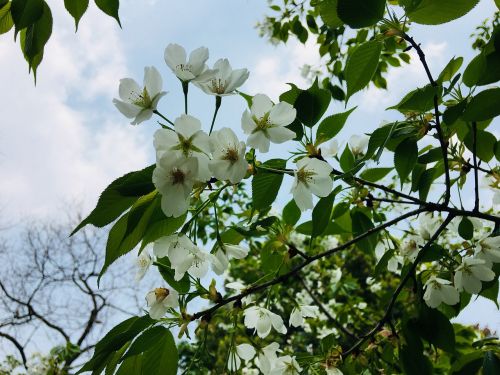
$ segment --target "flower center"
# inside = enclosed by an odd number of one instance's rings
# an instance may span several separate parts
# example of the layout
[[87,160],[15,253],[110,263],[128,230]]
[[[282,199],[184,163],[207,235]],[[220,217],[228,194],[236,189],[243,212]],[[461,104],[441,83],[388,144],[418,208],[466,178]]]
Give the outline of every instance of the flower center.
[[303,183],[307,185],[312,179],[312,178],[315,174],[315,172],[308,170],[304,169],[306,168],[300,168],[296,173],[298,181]]
[[253,119],[256,125],[254,132],[259,131],[264,131],[272,126],[271,125],[269,118],[269,112],[268,112],[264,114],[264,116],[259,119],[255,116],[253,116]]
[[234,148],[230,148],[228,149],[227,149],[225,154],[222,159],[225,160],[230,161],[232,165],[233,164],[236,163],[239,159],[239,155],[237,150]]
[[129,98],[130,102],[140,107],[146,108],[150,108],[152,105],[152,100],[146,88],[145,86],[143,90],[141,93],[131,92],[131,97]]
[[171,177],[172,183],[173,185],[178,184],[183,184],[185,179],[185,175],[183,171],[177,168],[174,168],[171,173]]
[[169,294],[169,290],[166,288],[156,288],[154,291],[157,302],[160,302],[164,300]]
[[191,72],[192,66],[189,64],[179,64],[176,66],[176,70],[179,70],[184,72],[186,71]]
[[225,93],[226,85],[226,80],[220,79],[221,78],[215,79],[215,78],[211,80],[212,93],[213,92],[217,94],[221,94]]

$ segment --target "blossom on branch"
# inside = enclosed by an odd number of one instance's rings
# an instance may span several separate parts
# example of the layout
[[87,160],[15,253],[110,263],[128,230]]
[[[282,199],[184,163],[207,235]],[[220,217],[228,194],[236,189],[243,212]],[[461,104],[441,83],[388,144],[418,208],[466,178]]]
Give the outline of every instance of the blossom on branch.
[[173,289],[161,288],[157,288],[147,293],[146,298],[147,304],[149,308],[149,314],[151,318],[157,320],[162,318],[170,308],[174,308],[178,307],[178,293]]
[[328,163],[314,158],[308,158],[307,157],[300,159],[297,163],[297,169],[294,173],[294,180],[291,191],[295,201],[300,210],[303,211],[314,208],[313,207],[312,193],[313,194],[319,197],[325,197],[329,195],[333,187],[333,183],[330,174],[332,169]]
[[219,180],[228,180],[232,183],[235,184],[241,181],[246,175],[248,167],[248,163],[245,158],[246,146],[244,142],[240,142],[233,131],[229,128],[223,128],[210,134],[210,144],[213,157],[209,164],[209,168],[215,178]]
[[233,70],[228,60],[226,59],[219,59],[214,65],[213,69],[215,73],[211,77],[210,79],[204,82],[193,82],[207,94],[219,96],[225,96],[234,94],[236,89],[240,87],[246,81],[249,76],[249,71],[246,69],[237,69]]
[[210,79],[216,71],[212,70],[209,70],[206,63],[209,57],[209,50],[205,47],[199,47],[191,52],[188,61],[186,52],[184,48],[177,44],[170,44],[165,48],[164,57],[165,61],[175,75],[183,82],[204,82]]
[[439,278],[432,276],[425,284],[426,289],[423,298],[426,303],[429,307],[436,308],[443,302],[449,305],[454,305],[458,303],[460,299],[459,292],[454,286],[450,286],[451,282],[447,280]]
[[255,306],[251,306],[244,311],[244,323],[247,328],[252,329],[256,329],[257,333],[259,337],[264,338],[269,334],[272,327],[278,332],[284,334],[287,330],[283,323],[282,318],[278,315],[264,308]]

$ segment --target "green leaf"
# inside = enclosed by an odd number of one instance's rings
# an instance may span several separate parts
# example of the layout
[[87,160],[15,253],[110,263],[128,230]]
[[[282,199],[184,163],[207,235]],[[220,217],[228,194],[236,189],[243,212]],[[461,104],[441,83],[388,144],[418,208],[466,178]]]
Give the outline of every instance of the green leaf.
[[164,335],[161,339],[156,341],[154,345],[147,350],[143,355],[142,368],[142,373],[149,375],[177,375],[178,361],[179,360],[177,348],[173,336],[167,329]]
[[86,225],[91,224],[97,227],[102,227],[114,221],[140,197],[151,192],[155,189],[152,180],[152,175],[155,165],[152,165],[142,170],[131,172],[119,178],[111,183],[102,193],[94,210],[72,231],[71,236]]
[[444,111],[443,115],[443,119],[444,123],[448,126],[450,126],[455,123],[462,114],[465,109],[467,104],[467,100],[462,100],[462,101],[455,105],[449,107]]
[[99,9],[100,9],[106,14],[114,18],[118,23],[121,28],[121,23],[119,17],[118,10],[119,12],[119,0],[95,0],[95,2]]
[[130,346],[126,353],[121,359],[121,362],[127,358],[141,354],[153,347],[157,341],[161,340],[169,331],[165,327],[161,326],[155,326],[146,330],[139,335]]
[[359,28],[371,26],[375,24],[383,18],[386,2],[385,0],[338,0],[337,11],[340,19],[352,28]]
[[463,57],[459,57],[457,58],[453,57],[449,62],[440,74],[438,78],[437,82],[441,83],[445,82],[450,81],[460,68],[463,62]]
[[[270,172],[259,168],[258,171],[254,176],[252,180],[252,204],[255,209],[259,210],[268,209],[275,200],[281,185],[283,178],[283,174]],[[271,159],[262,164],[263,166],[278,169],[284,169],[286,165],[286,161],[282,159]]]
[[369,41],[357,46],[349,55],[346,64],[345,73],[345,77],[347,84],[347,88],[346,103],[352,95],[367,86],[376,71],[382,49],[382,43],[377,41]]
[[496,375],[500,374],[500,360],[496,353],[490,350],[486,352],[484,357],[483,364],[483,375]]
[[36,21],[21,31],[21,48],[25,58],[28,63],[31,71],[33,70],[36,83],[36,71],[43,58],[44,48],[52,33],[53,20],[51,11],[48,5],[44,1],[42,15]]
[[500,114],[500,88],[492,88],[483,91],[473,97],[463,112],[462,117],[465,121],[481,121],[490,119],[494,118]]
[[437,309],[433,309],[423,305],[419,315],[418,319],[419,335],[430,343],[443,350],[452,353],[455,349],[455,333],[452,325],[447,317]]
[[[484,161],[489,162],[495,155],[496,138],[493,134],[483,130],[478,129],[476,132],[477,145],[476,150],[477,157]],[[472,152],[473,148],[473,132],[471,128],[465,137],[464,142],[465,146]]]
[[[363,234],[375,227],[374,226],[370,218],[362,212],[358,210],[351,211],[352,226],[353,238]],[[371,253],[374,251],[378,241],[378,233],[374,233],[364,238],[356,243],[356,246],[363,251]]]
[[499,280],[497,279],[492,280],[492,281],[485,283],[482,284],[482,289],[479,295],[493,302],[497,307],[498,310],[499,308],[498,298],[499,294]]
[[434,96],[436,95],[440,96],[442,87],[436,87],[429,84],[422,88],[418,88],[405,95],[401,101],[396,105],[388,108],[389,109],[396,109],[402,113],[411,112],[426,112],[434,107]]
[[141,240],[148,225],[153,212],[159,204],[159,196],[154,199],[150,196],[146,196],[140,198],[134,205],[129,212],[121,217],[110,230],[106,246],[106,254],[104,264],[99,276],[99,280],[110,265],[120,257],[134,249]]
[[330,221],[334,201],[336,193],[334,190],[329,195],[320,199],[314,208],[312,214],[312,237],[320,236],[324,232]]
[[155,264],[156,264],[161,275],[166,282],[173,288],[177,291],[182,294],[188,293],[190,289],[189,275],[186,273],[183,278],[178,281],[174,280],[174,272],[171,267],[170,261],[167,256],[163,258],[158,258]]
[[142,364],[143,356],[141,355],[140,355],[128,358],[122,362],[115,375],[138,375],[142,374]]
[[12,0],[11,9],[11,13],[17,32],[31,25],[37,21],[41,18],[44,12],[44,6],[47,6],[43,0]]
[[360,175],[362,179],[370,182],[374,182],[378,181],[383,178],[394,169],[390,168],[370,168],[372,169],[367,169],[363,171]]
[[422,172],[419,179],[418,180],[418,184],[416,184],[418,188],[419,194],[419,199],[424,200],[426,200],[428,194],[431,186],[435,178],[436,170],[432,168]]
[[354,155],[352,153],[348,145],[347,144],[344,150],[344,151],[340,157],[339,162],[341,168],[344,172],[348,172],[349,171],[354,167],[355,161]]
[[400,143],[396,148],[394,155],[394,162],[395,168],[400,178],[401,184],[404,183],[417,162],[418,154],[418,148],[416,140],[413,138],[407,138]]
[[288,224],[293,226],[297,223],[300,218],[301,214],[301,212],[294,200],[292,199],[283,209],[282,215],[283,219],[284,222]]
[[453,363],[450,369],[450,374],[455,375],[464,375],[477,374],[483,363],[483,351],[476,351],[474,352],[468,353],[464,355],[458,356],[457,360]]
[[134,316],[120,323],[112,329],[96,344],[92,358],[76,373],[79,374],[88,371],[94,371],[95,374],[98,374],[104,369],[115,353],[117,351],[125,345],[146,328],[156,322],[148,316],[150,315],[146,315],[141,317]]
[[474,231],[474,227],[471,221],[466,217],[464,217],[460,222],[459,226],[458,227],[458,232],[461,237],[466,240],[469,240],[473,238]]
[[323,21],[328,27],[333,28],[340,28],[343,24],[342,20],[338,17],[337,10],[337,6],[338,0],[324,0],[319,3],[318,7],[320,15]]
[[64,0],[65,7],[66,9],[74,19],[75,21],[75,29],[77,32],[78,28],[78,25],[80,20],[86,11],[87,9],[89,4],[89,0]]
[[433,0],[422,0],[415,6],[406,7],[406,13],[410,20],[417,23],[429,25],[435,25],[445,23],[454,20],[463,16],[475,7],[479,0],[441,0],[437,1]]
[[141,244],[140,250],[144,249],[147,245],[153,242],[162,237],[170,235],[177,231],[182,225],[185,221],[187,215],[185,214],[177,218],[171,217],[165,217],[160,204],[154,210],[151,216],[150,222],[145,231]]
[[427,164],[435,162],[442,160],[442,151],[440,147],[430,149],[427,153],[423,154],[418,157],[418,163],[423,164]]
[[399,358],[405,375],[430,375],[433,373],[432,369],[432,365],[427,357],[420,352],[414,352],[411,348],[407,346],[402,346],[399,351]]
[[462,80],[467,87],[471,87],[477,84],[480,80],[482,76],[487,64],[485,54],[481,53],[474,58],[473,58],[466,68],[463,75]]
[[291,31],[296,35],[300,42],[304,44],[307,41],[308,37],[308,30],[303,27],[301,22],[297,16],[292,22],[292,24]]
[[318,87],[318,79],[316,79],[310,88],[301,91],[296,98],[294,105],[297,111],[297,117],[305,126],[312,127],[319,121],[327,109],[331,99],[331,95],[329,91]]
[[317,144],[320,144],[331,139],[341,131],[345,124],[348,117],[357,107],[353,107],[348,111],[332,115],[325,118],[320,124],[318,128],[316,136],[317,140]]
[[11,2],[8,2],[1,7],[0,8],[0,35],[8,32],[12,28],[14,24],[10,10],[11,8]]

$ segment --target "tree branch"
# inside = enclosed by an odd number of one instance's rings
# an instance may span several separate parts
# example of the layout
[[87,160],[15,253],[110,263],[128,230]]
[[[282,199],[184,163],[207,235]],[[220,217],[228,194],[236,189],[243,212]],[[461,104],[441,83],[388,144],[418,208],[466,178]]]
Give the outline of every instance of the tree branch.
[[19,352],[22,359],[23,365],[27,370],[27,360],[25,352],[23,346],[12,336],[6,333],[2,332],[0,332],[0,337],[3,337],[12,343],[16,348]]
[[476,122],[472,122],[473,140],[473,151],[472,149],[473,157],[474,171],[475,193],[475,200],[474,207],[473,211],[476,212],[479,210],[479,189],[478,176],[477,155],[477,124]]

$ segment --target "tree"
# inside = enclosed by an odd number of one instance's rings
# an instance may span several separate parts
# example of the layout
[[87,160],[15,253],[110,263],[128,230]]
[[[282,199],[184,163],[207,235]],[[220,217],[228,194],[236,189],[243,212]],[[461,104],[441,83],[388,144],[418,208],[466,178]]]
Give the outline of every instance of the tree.
[[[79,372],[131,374],[176,374],[179,369],[179,352],[171,331],[178,328],[178,338],[197,336],[195,341],[182,342],[180,366],[185,373],[238,372],[273,374],[446,373],[498,373],[500,364],[498,340],[484,332],[450,323],[476,294],[497,301],[500,254],[498,204],[500,144],[491,128],[499,113],[500,88],[487,86],[497,83],[500,29],[493,23],[491,33],[481,34],[478,55],[460,72],[463,57],[455,57],[438,73],[431,71],[425,54],[410,24],[438,25],[462,17],[477,4],[477,0],[358,1],[350,0],[299,2],[285,0],[283,7],[270,5],[283,16],[268,21],[271,36],[286,41],[291,32],[302,42],[315,33],[321,53],[331,54],[324,80],[315,79],[310,87],[304,90],[293,84],[274,104],[265,94],[248,95],[237,90],[249,76],[246,69],[233,69],[225,58],[207,69],[208,49],[198,48],[188,58],[182,46],[172,44],[166,47],[165,61],[179,79],[185,101],[183,114],[172,121],[174,111],[164,114],[157,108],[163,95],[161,74],[153,67],[145,68],[144,86],[130,79],[122,79],[115,105],[135,126],[156,116],[160,119],[154,141],[157,163],[113,181],[101,195],[94,210],[72,233],[90,224],[100,228],[112,223],[106,246],[106,259],[100,274],[117,268],[116,259],[138,247],[144,269],[152,262],[165,281],[146,295],[150,314],[129,318],[109,331],[96,346],[92,357]],[[355,108],[325,116],[332,99],[347,102],[372,82],[384,89],[384,71],[391,64],[397,66],[411,48],[416,54],[429,83],[411,91],[389,109],[399,111],[400,119],[351,138],[342,151],[335,142]],[[250,106],[242,115],[243,143],[232,129],[216,126],[217,116],[229,94],[239,94]],[[187,111],[191,83],[216,98],[213,117],[205,127]],[[204,279],[210,266],[216,274],[231,273],[225,288]],[[285,143],[292,152],[271,159],[265,155],[277,143]],[[275,202],[287,202],[280,214],[271,210]],[[153,256],[144,248],[153,242]],[[210,306],[199,307],[204,298]],[[480,178],[485,181],[486,189],[481,189]]]
[[[129,316],[137,313],[141,304],[137,299],[137,286],[131,282],[131,278],[112,272],[106,280],[106,287],[98,288],[97,283],[98,271],[103,262],[103,255],[100,249],[103,244],[103,237],[93,229],[86,229],[77,236],[68,238],[68,233],[75,220],[68,223],[52,223],[37,221],[27,224],[19,236],[19,240],[4,240],[1,250],[2,273],[0,280],[0,341],[5,349],[10,347],[15,355],[6,361],[11,361],[14,368],[22,366],[33,372],[41,372],[57,374],[65,374],[72,369],[80,366],[101,336],[107,322],[116,322],[116,316]],[[32,357],[33,350],[32,342],[45,342],[50,349],[49,343],[55,343],[49,355]],[[129,273],[132,269],[124,264],[123,271]],[[128,294],[127,303],[124,303],[124,294]]]

